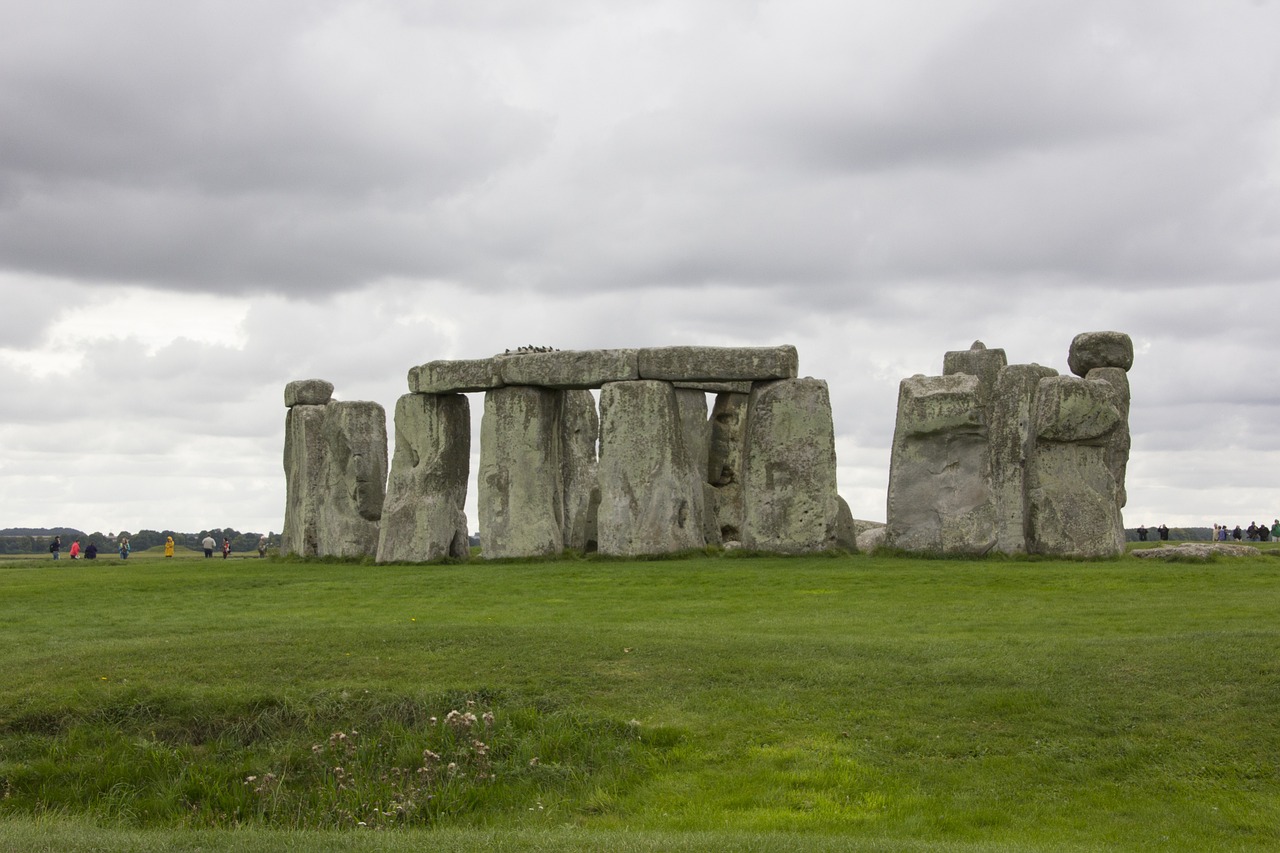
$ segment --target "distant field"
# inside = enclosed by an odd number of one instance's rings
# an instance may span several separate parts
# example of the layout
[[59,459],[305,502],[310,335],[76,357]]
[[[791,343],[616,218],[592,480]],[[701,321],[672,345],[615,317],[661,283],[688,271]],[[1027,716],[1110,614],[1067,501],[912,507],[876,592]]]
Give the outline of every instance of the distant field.
[[883,558],[699,558],[650,562],[563,561],[412,567],[214,557],[188,551],[170,560],[150,552],[90,561],[0,558],[0,849],[681,850],[1269,850],[1280,846],[1280,559],[1265,545],[1257,558],[1209,563],[978,561]]

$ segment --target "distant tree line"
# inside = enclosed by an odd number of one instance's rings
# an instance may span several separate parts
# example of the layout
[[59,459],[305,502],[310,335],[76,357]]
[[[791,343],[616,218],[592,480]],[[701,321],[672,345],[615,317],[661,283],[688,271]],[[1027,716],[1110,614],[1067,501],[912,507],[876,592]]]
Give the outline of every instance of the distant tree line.
[[[54,536],[62,536],[62,549],[64,554],[77,537],[85,547],[91,542],[95,543],[100,551],[113,552],[122,537],[128,537],[133,551],[140,551],[164,545],[167,537],[172,536],[176,545],[196,550],[201,550],[201,542],[206,535],[213,537],[220,548],[224,536],[230,540],[232,552],[256,551],[259,540],[263,534],[256,532],[242,532],[229,528],[204,529],[198,533],[186,533],[168,530],[160,531],[144,529],[134,533],[124,530],[117,533],[85,532],[72,528],[10,528],[0,530],[0,554],[35,553],[46,552]],[[268,534],[269,545],[276,548],[279,544],[279,534]]]

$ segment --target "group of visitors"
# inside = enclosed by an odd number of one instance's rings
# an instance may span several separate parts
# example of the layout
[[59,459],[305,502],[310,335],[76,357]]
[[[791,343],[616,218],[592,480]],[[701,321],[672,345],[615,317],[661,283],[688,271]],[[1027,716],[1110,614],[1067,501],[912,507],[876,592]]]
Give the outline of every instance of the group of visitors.
[[1228,541],[1226,540],[1265,542],[1271,540],[1280,541],[1280,519],[1275,519],[1270,529],[1264,524],[1251,522],[1248,528],[1244,530],[1237,524],[1234,528],[1229,531],[1226,525],[1213,524],[1213,541]]
[[[83,559],[96,561],[99,551],[97,544],[90,540],[82,549],[80,538],[75,538],[67,553],[71,560]],[[61,536],[55,536],[48,546],[54,560],[59,560],[62,546]],[[132,550],[127,537],[122,537],[118,546],[120,559],[127,559]]]
[[[1169,537],[1169,529],[1163,522],[1157,529],[1158,538],[1162,541],[1168,541]],[[1139,541],[1148,541],[1148,530],[1144,525],[1140,525],[1137,530]]]

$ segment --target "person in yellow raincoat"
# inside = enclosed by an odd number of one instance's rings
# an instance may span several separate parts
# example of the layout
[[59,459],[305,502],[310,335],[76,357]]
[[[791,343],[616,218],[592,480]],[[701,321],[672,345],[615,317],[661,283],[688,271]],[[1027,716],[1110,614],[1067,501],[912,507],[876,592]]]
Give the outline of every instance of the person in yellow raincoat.
[[174,556],[175,543],[172,536],[167,536],[164,548],[164,555],[166,558],[170,558]]

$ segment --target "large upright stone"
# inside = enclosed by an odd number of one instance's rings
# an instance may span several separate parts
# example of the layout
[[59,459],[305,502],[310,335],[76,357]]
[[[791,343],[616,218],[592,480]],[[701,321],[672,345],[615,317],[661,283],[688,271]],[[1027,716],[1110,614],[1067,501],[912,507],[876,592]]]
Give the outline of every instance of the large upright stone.
[[1090,370],[1101,367],[1115,367],[1127,372],[1132,367],[1134,356],[1133,344],[1130,336],[1124,333],[1111,331],[1081,333],[1075,336],[1069,348],[1068,363],[1072,373],[1080,377],[1086,377]]
[[600,503],[598,514],[599,550],[601,554],[632,556],[675,552],[705,545],[701,525],[703,497],[700,472],[691,471],[674,387],[666,382],[640,380],[605,384],[601,392],[601,445],[599,465]]
[[281,553],[312,557],[320,554],[320,508],[325,496],[327,458],[324,425],[326,409],[324,405],[295,404],[290,407],[286,416],[283,464],[286,480],[286,503],[281,539]]
[[891,454],[887,511],[886,546],[910,551],[981,554],[996,544],[996,526],[992,490],[991,463],[980,379],[972,374],[959,373],[940,377],[915,376],[901,381],[896,425]]
[[487,392],[481,428],[480,470],[478,476],[478,508],[484,558],[556,555],[563,551],[563,501],[559,423],[561,397],[558,391],[530,386],[509,386]]
[[385,494],[387,463],[385,412],[377,403],[331,401],[323,405],[303,403],[298,400],[327,398],[332,386],[318,380],[290,384],[286,392],[286,402],[293,401],[286,418],[284,461],[286,480],[286,507],[281,552],[309,556],[367,557],[376,554],[380,518]]
[[596,513],[599,502],[599,491],[597,485],[597,449],[599,437],[599,419],[595,398],[589,390],[569,390],[561,393],[560,426],[561,449],[560,454],[561,476],[564,506],[563,513],[563,546],[581,552],[594,551],[597,546]]
[[994,505],[996,532],[996,550],[1008,554],[1026,554],[1028,534],[1026,519],[1027,491],[1026,473],[1034,447],[1037,391],[1041,379],[1058,375],[1054,369],[1036,365],[1009,365],[999,371],[992,394],[989,422],[992,482],[991,489]]
[[1002,349],[989,349],[980,341],[975,341],[968,351],[951,351],[944,354],[944,362],[943,375],[967,374],[978,377],[979,396],[984,405],[990,398],[1000,372],[1007,364],[1006,352]]
[[379,530],[387,477],[387,439],[385,410],[375,402],[351,401],[335,402],[325,405],[324,431],[328,458],[325,498],[321,504],[318,555],[349,558],[373,556],[377,553]]
[[716,496],[706,480],[711,430],[709,421],[706,392],[698,389],[675,386],[675,393],[682,426],[684,444],[689,470],[694,480],[694,487],[703,490],[702,511],[699,521],[706,544],[719,545],[721,541],[716,514]]
[[743,481],[744,517],[742,542],[745,548],[783,553],[811,553],[835,548],[838,513],[834,427],[826,382],[805,377],[756,384],[750,396],[746,426]]
[[1107,464],[1117,482],[1120,508],[1127,505],[1127,491],[1126,487],[1127,463],[1131,448],[1131,434],[1129,426],[1131,395],[1127,372],[1120,367],[1095,367],[1088,372],[1086,379],[1107,381],[1116,392],[1116,402],[1120,415],[1120,422],[1108,438],[1106,456]]
[[470,460],[470,416],[468,399],[460,394],[435,395],[407,394],[398,399],[394,419],[395,446],[382,516],[377,555],[377,562],[405,561],[422,562],[445,558],[466,559],[470,552],[465,508]]
[[1039,382],[1036,422],[1037,439],[1028,474],[1029,488],[1028,509],[1031,552],[1059,557],[1094,558],[1116,556],[1124,551],[1124,535],[1119,486],[1106,458],[1111,435],[1122,423],[1118,394],[1108,381],[1051,376]]
[[639,378],[689,382],[761,381],[794,378],[798,371],[798,356],[795,346],[786,345],[775,347],[669,347],[641,349],[638,353]]
[[744,513],[742,482],[747,412],[750,396],[745,393],[719,393],[715,399],[710,419],[710,439],[707,468],[707,480],[716,492],[715,510],[720,542],[741,542]]

